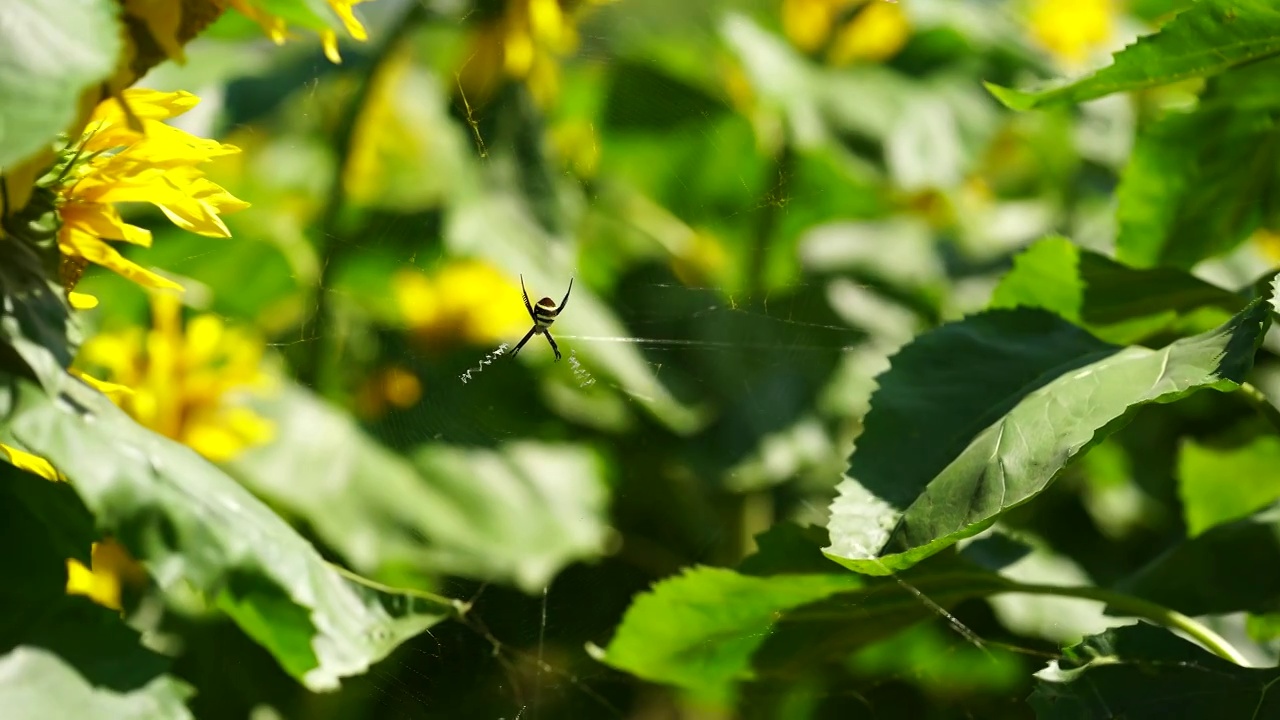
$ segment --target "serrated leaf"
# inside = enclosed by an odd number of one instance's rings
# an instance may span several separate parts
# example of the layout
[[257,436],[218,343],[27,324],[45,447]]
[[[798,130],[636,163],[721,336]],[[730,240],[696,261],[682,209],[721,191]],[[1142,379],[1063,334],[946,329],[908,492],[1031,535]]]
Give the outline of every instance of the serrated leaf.
[[[723,703],[731,697],[736,684],[753,679],[797,673],[826,662],[843,660],[858,648],[887,637],[922,620],[937,617],[937,607],[947,608],[962,600],[1006,591],[1009,582],[950,557],[938,561],[896,580],[868,579],[849,574],[791,573],[754,577],[719,568],[697,567],[659,583],[633,601],[603,658],[606,663],[645,679],[685,688],[704,698]],[[925,603],[918,592],[935,604]]]
[[234,462],[231,471],[257,493],[305,521],[327,543],[360,569],[371,572],[383,567],[398,566],[499,582],[513,582],[529,592],[540,590],[565,564],[598,556],[604,549],[608,495],[600,464],[586,448],[517,442],[496,450],[429,445],[417,451],[412,462],[380,445],[357,427],[351,419],[299,387],[290,386],[274,399],[260,404],[260,411],[276,425],[276,441],[248,452]]
[[1040,720],[1069,720],[1125,718],[1131,720],[1178,718],[1212,718],[1226,720],[1255,720],[1280,716],[1280,694],[1271,691],[1280,679],[1280,668],[1247,668],[1234,665],[1159,627],[1140,624],[1118,628],[1090,637],[1066,650],[1067,657],[1038,674],[1037,686],[1029,701]]
[[1025,309],[989,311],[921,335],[892,359],[890,370],[881,376],[848,472],[831,507],[829,556],[857,572],[880,575],[904,569],[950,545],[987,528],[1006,510],[1033,499],[1079,454],[1123,425],[1135,410],[1143,404],[1171,402],[1200,389],[1232,390],[1242,381],[1270,321],[1270,305],[1258,298],[1219,329],[1177,341],[1160,349],[1106,344],[1047,311]]
[[451,607],[442,599],[427,599],[420,594],[382,592],[351,581],[325,562],[310,544],[240,485],[191,450],[143,429],[97,392],[67,376],[55,402],[27,383],[20,383],[20,401],[10,420],[12,434],[26,447],[47,458],[67,476],[104,531],[119,539],[145,566],[163,592],[195,592],[229,615],[308,687],[317,690],[335,688],[342,677],[362,672],[402,642],[451,614]]
[[1206,446],[1190,440],[1184,442],[1179,451],[1177,472],[1179,493],[1189,537],[1194,537],[1217,525],[1242,518],[1280,500],[1280,438],[1266,434],[1243,446],[1225,449]]
[[1280,218],[1280,129],[1280,96],[1274,82],[1280,62],[1272,60],[1216,78],[1193,112],[1172,113],[1142,129],[1117,191],[1119,228],[1115,247],[1120,260],[1141,267],[1161,265],[1189,268],[1202,260],[1232,250],[1260,226],[1273,226]]
[[23,646],[0,658],[0,707],[4,708],[5,717],[14,720],[44,720],[48,718],[110,718],[114,720],[179,720],[193,717],[183,702],[193,693],[187,685],[167,676],[157,677],[141,689],[123,693],[91,685],[72,668],[51,652],[38,648]]
[[0,4],[0,169],[9,169],[45,148],[76,120],[81,92],[112,75],[122,48],[118,4],[107,0],[7,0]]
[[1206,282],[1186,272],[1169,268],[1140,269],[1128,267],[1098,253],[1081,248],[1065,238],[1043,239],[1014,258],[1014,268],[1003,277],[992,297],[991,308],[1029,307],[1046,309],[1088,329],[1100,339],[1117,344],[1140,342],[1169,328],[1197,312],[1196,323],[1212,318],[1212,328],[1248,304],[1246,298]]
[[1088,76],[1071,81],[1053,83],[1037,89],[1017,90],[987,83],[987,88],[1005,105],[1016,110],[1026,110],[1052,103],[1076,103],[1118,92],[1136,90],[1193,78],[1212,76],[1242,64],[1280,54],[1280,10],[1271,0],[1201,0],[1165,24],[1156,33],[1143,37],[1115,55],[1112,64]]
[[1244,610],[1260,613],[1280,611],[1280,575],[1269,570],[1280,566],[1280,502],[1247,517],[1211,528],[1196,537],[1178,543],[1117,586],[1120,591],[1141,597],[1189,615],[1222,614]]
[[812,574],[757,577],[742,575],[723,568],[696,567],[654,585],[652,590],[636,597],[620,624],[603,660],[608,664],[649,680],[668,683],[692,690],[714,701],[726,702],[736,682],[750,678],[750,659],[769,633],[780,613],[862,585],[860,579],[850,574]]

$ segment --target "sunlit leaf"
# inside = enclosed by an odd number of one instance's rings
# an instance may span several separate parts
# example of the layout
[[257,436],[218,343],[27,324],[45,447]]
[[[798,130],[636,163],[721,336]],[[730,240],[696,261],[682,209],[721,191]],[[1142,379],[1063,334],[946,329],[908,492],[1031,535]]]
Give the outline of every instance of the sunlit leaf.
[[1016,90],[987,83],[988,89],[1007,106],[1020,111],[1050,103],[1076,103],[1117,92],[1130,91],[1197,77],[1211,76],[1245,63],[1280,54],[1280,10],[1270,0],[1201,0],[1154,32],[1116,54],[1113,64],[1085,77],[1072,81],[1055,83],[1039,89]]
[[1095,252],[1081,248],[1064,238],[1047,238],[1014,258],[1014,268],[1004,276],[993,294],[991,308],[1029,307],[1046,309],[1088,329],[1100,339],[1119,344],[1138,342],[1167,329],[1196,312],[1198,316],[1190,319],[1198,324],[1211,323],[1200,330],[1218,325],[1247,304],[1246,298],[1210,284],[1186,272],[1164,268],[1140,269],[1127,267]]
[[1193,112],[1173,112],[1142,129],[1117,192],[1119,233],[1115,243],[1119,259],[1138,266],[1168,265],[1189,268],[1204,259],[1232,250],[1259,227],[1275,227],[1280,218],[1280,126],[1276,121],[1280,100],[1274,81],[1280,66],[1274,59],[1216,77]]
[[447,603],[414,595],[384,593],[350,581],[326,563],[315,549],[245,489],[194,452],[141,428],[99,393],[68,377],[56,402],[26,383],[20,383],[20,401],[9,425],[14,436],[27,447],[52,461],[68,478],[98,521],[100,529],[118,538],[142,562],[157,585],[167,593],[197,591],[208,604],[226,612],[300,680],[313,689],[335,688],[340,678],[362,672],[401,642],[451,614]]
[[1080,720],[1090,718],[1116,718],[1161,720],[1172,717],[1209,717],[1227,720],[1252,720],[1280,715],[1280,694],[1269,692],[1280,678],[1280,668],[1245,668],[1230,663],[1161,628],[1145,624],[1117,628],[1088,638],[1067,650],[1064,658],[1039,673],[1036,688],[1029,701],[1040,720]]
[[0,168],[9,169],[46,147],[76,119],[81,92],[113,74],[121,49],[121,31],[118,18],[119,6],[109,0],[11,0],[0,5]]
[[157,677],[144,687],[130,692],[117,692],[107,688],[93,686],[56,655],[46,650],[23,646],[0,658],[0,707],[4,707],[6,717],[19,718],[109,718],[121,720],[177,720],[193,717],[183,703],[192,692],[185,684],[166,676]]
[[1179,493],[1189,536],[1194,537],[1219,524],[1242,518],[1280,499],[1280,438],[1265,434],[1242,446],[1231,448],[1216,448],[1189,441],[1182,444],[1178,458]]
[[1106,344],[1054,315],[1038,310],[989,311],[924,334],[893,358],[890,370],[882,375],[847,475],[831,508],[829,556],[854,570],[880,576],[906,567],[990,526],[1004,511],[1035,498],[1081,452],[1122,426],[1137,408],[1145,404],[1172,402],[1202,388],[1232,390],[1242,381],[1270,320],[1270,306],[1258,298],[1221,328],[1156,349]]

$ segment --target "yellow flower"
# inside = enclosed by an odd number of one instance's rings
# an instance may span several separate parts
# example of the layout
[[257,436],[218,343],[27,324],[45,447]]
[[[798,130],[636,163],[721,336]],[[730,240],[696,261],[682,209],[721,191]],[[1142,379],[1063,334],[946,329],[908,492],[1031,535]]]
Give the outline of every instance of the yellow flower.
[[901,50],[910,36],[910,25],[900,4],[883,0],[783,0],[781,14],[784,31],[796,46],[807,53],[816,54],[825,50],[826,60],[834,65],[846,65],[856,61],[882,61],[891,57]]
[[68,578],[66,588],[67,594],[86,596],[100,605],[117,610],[122,608],[122,588],[126,586],[139,587],[145,585],[147,577],[145,571],[121,544],[111,539],[107,539],[101,542],[93,543],[91,553],[91,568],[74,559],[66,559]]
[[[260,0],[216,0],[224,5],[228,5],[258,23],[277,46],[283,44],[288,36],[287,20],[260,7]],[[353,6],[368,0],[327,0],[329,7],[341,20],[346,30],[356,41],[367,41],[367,32],[354,13]],[[324,30],[319,33],[327,58],[334,63],[340,63],[341,59],[338,49],[337,34],[332,30]]]
[[[180,289],[179,285],[124,258],[107,240],[117,240],[149,247],[152,235],[146,230],[124,222],[115,203],[144,202],[153,204],[179,227],[205,236],[226,237],[230,234],[219,216],[249,206],[204,177],[198,166],[214,158],[238,152],[235,147],[194,136],[165,124],[163,120],[182,114],[199,102],[191,93],[130,89],[122,93],[129,112],[115,99],[106,99],[96,107],[77,146],[68,151],[76,154],[54,187],[61,226],[57,242],[65,260],[82,268],[85,263],[96,263],[146,287]],[[69,290],[79,275],[73,272],[67,282]],[[142,132],[130,126],[140,122]]]
[[392,277],[392,291],[407,327],[430,347],[435,347],[452,340],[461,339],[474,344],[488,344],[509,338],[511,334],[527,330],[529,319],[520,299],[520,287],[493,266],[475,260],[464,260],[451,263],[430,276],[411,270],[400,271]]
[[65,481],[66,477],[56,470],[49,461],[44,458],[4,444],[0,442],[0,454],[11,464],[21,470],[44,478],[51,481]]
[[[473,37],[466,63],[460,71],[460,81],[471,101],[483,102],[490,98],[503,77],[525,82],[537,103],[543,107],[549,106],[559,94],[559,61],[577,49],[576,8],[583,3],[578,0],[507,0],[504,12],[497,17],[481,24]],[[599,5],[611,0],[586,0],[586,4]]]
[[391,365],[379,371],[365,381],[356,396],[355,404],[358,416],[367,419],[377,419],[386,413],[389,408],[405,409],[413,406],[421,399],[422,391],[421,381],[408,369],[398,365]]
[[1029,31],[1034,39],[1066,65],[1073,66],[1081,64],[1091,52],[1110,38],[1116,11],[1112,0],[1032,0],[1028,17]]
[[242,402],[252,393],[270,388],[270,378],[263,370],[264,342],[250,334],[229,328],[215,315],[199,315],[182,327],[180,302],[172,295],[157,292],[152,296],[153,328],[146,332],[139,328],[96,335],[83,345],[80,360],[86,365],[104,369],[111,381],[129,387],[130,393],[108,393],[112,400],[142,425],[185,444],[212,461],[227,461],[248,447],[270,441],[274,431],[270,423],[249,410]]

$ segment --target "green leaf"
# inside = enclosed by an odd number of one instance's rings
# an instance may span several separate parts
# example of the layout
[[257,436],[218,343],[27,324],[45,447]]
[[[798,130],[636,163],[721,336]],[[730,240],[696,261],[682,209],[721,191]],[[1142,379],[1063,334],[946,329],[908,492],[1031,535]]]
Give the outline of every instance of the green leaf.
[[1188,615],[1220,614],[1243,611],[1262,613],[1280,610],[1280,576],[1268,569],[1280,566],[1280,502],[1243,519],[1210,528],[1196,537],[1180,542],[1117,586],[1118,590],[1150,600]]
[[184,704],[191,691],[188,686],[168,676],[159,676],[138,690],[123,693],[92,685],[56,655],[41,648],[22,646],[0,658],[0,705],[5,711],[5,717],[17,720],[34,720],[46,718],[110,718],[114,720],[148,720],[181,719],[193,717]]
[[1135,343],[1167,330],[1182,320],[1213,321],[1208,329],[1224,321],[1247,304],[1247,300],[1241,296],[1203,281],[1188,273],[1170,268],[1137,269],[1128,267],[1097,253],[1081,248],[1065,238],[1053,237],[1040,241],[1014,258],[1014,268],[1004,276],[993,295],[991,308],[1029,307],[1049,310],[1087,329],[1100,339],[1117,344]]
[[1271,0],[1201,0],[1163,26],[1158,32],[1144,37],[1115,55],[1113,64],[1085,77],[1072,81],[1055,83],[1032,90],[1016,90],[987,83],[987,88],[1005,105],[1016,110],[1026,110],[1052,103],[1077,103],[1117,92],[1136,90],[1193,78],[1211,76],[1245,63],[1280,54],[1280,11]]
[[10,169],[45,148],[75,121],[82,91],[111,76],[121,51],[121,34],[118,4],[109,0],[8,0],[0,5],[0,169]]
[[1139,136],[1117,192],[1119,229],[1116,244],[1118,258],[1137,266],[1166,265],[1189,268],[1203,259],[1232,250],[1260,226],[1275,227],[1280,218],[1280,127],[1275,120],[1280,113],[1280,96],[1274,82],[1280,63],[1272,60],[1216,78],[1194,112],[1172,113],[1146,127]]
[[275,398],[259,405],[260,412],[275,424],[277,436],[272,444],[248,451],[231,465],[233,474],[266,499],[305,520],[323,540],[360,569],[370,572],[392,565],[493,581],[514,582],[527,591],[540,591],[565,564],[601,555],[606,534],[607,489],[598,460],[583,448],[517,442],[497,450],[456,448],[435,444],[419,449],[412,463],[375,442],[343,414],[302,389],[291,385]]
[[887,637],[965,599],[1006,591],[1012,586],[997,575],[979,570],[952,557],[943,557],[897,579],[868,579],[849,574],[786,573],[761,577],[744,575],[720,568],[698,567],[658,583],[631,604],[603,658],[606,663],[645,679],[682,687],[712,701],[727,702],[739,682],[779,675],[791,676],[821,663],[844,660],[857,649]]
[[1218,330],[1179,340],[1161,349],[1106,344],[1047,311],[1023,309],[989,311],[923,334],[893,358],[889,371],[882,375],[848,472],[831,507],[829,556],[858,572],[880,575],[902,569],[990,526],[1006,510],[1033,499],[1079,454],[1123,425],[1141,404],[1171,402],[1202,388],[1232,390],[1242,381],[1270,321],[1270,306],[1258,298]]
[[389,593],[350,581],[322,559],[315,549],[250,493],[191,450],[141,428],[97,392],[67,376],[56,402],[26,383],[20,383],[20,403],[10,419],[12,434],[26,447],[46,458],[65,473],[104,531],[119,539],[146,567],[155,583],[171,597],[195,592],[233,618],[308,687],[316,690],[336,688],[340,678],[362,672],[402,642],[446,617],[452,611],[446,601],[414,593]]
[[1242,518],[1280,499],[1280,438],[1266,434],[1245,445],[1228,449],[1213,448],[1188,440],[1180,448],[1177,474],[1188,536],[1194,537],[1217,525]]
[[1029,700],[1039,720],[1113,718],[1164,720],[1171,717],[1253,720],[1280,716],[1280,693],[1269,692],[1280,678],[1280,668],[1245,668],[1223,660],[1159,627],[1143,624],[1120,627],[1088,638],[1067,650],[1064,658],[1039,673],[1036,688]]
[[71,364],[79,339],[79,328],[71,313],[61,287],[46,278],[44,268],[47,259],[39,257],[36,251],[20,239],[7,242],[11,255],[0,267],[0,296],[4,301],[0,314],[0,371],[36,379],[52,393],[65,374],[65,368]]
[[605,654],[604,662],[648,680],[672,684],[697,692],[712,701],[727,702],[736,682],[750,678],[751,657],[770,633],[780,613],[861,586],[861,580],[852,574],[797,574],[755,578],[719,568],[696,567],[654,585],[651,590],[636,597],[619,626]]

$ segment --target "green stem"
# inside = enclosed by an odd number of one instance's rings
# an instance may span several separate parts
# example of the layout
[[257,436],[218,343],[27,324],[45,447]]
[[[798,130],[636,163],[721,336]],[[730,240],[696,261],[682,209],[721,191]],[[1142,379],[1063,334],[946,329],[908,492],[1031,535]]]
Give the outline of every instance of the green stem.
[[997,592],[1008,592],[1080,598],[1104,602],[1122,613],[1146,619],[1167,628],[1180,630],[1220,657],[1243,667],[1250,667],[1248,660],[1228,642],[1214,631],[1190,617],[1152,602],[1100,588],[1090,587],[1068,587],[1010,582],[1008,587]]
[[426,591],[411,588],[393,587],[360,575],[344,567],[328,561],[327,564],[340,575],[352,582],[386,594],[409,596],[435,604],[451,611],[460,617],[467,613],[469,606],[461,601]]
[[1239,391],[1277,431],[1280,431],[1280,411],[1260,389],[1246,381],[1240,385]]

